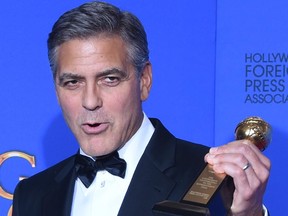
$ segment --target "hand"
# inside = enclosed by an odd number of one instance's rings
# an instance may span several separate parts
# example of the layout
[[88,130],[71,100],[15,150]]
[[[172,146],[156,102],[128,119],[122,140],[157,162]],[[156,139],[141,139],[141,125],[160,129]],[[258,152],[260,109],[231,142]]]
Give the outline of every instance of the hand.
[[235,189],[231,210],[232,215],[243,216],[252,216],[263,215],[262,210],[262,202],[269,176],[270,166],[270,160],[261,153],[256,146],[247,140],[238,140],[219,147],[213,147],[205,157],[206,162],[212,165],[215,172],[220,173],[225,173],[233,178]]

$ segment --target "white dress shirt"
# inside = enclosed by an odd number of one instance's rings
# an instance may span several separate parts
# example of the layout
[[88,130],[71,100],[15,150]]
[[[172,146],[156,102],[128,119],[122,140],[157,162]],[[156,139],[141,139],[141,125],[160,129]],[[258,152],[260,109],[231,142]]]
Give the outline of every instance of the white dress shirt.
[[[125,160],[127,164],[126,174],[124,180],[120,177],[111,174],[105,170],[97,172],[96,176],[89,188],[85,187],[79,178],[77,178],[75,185],[72,208],[71,212],[71,216],[93,216],[97,215],[106,216],[115,216],[117,215],[129,185],[137,165],[155,129],[150,121],[144,113],[143,121],[137,132],[133,136],[119,151],[119,156]],[[86,155],[85,154],[80,148],[80,154]]]

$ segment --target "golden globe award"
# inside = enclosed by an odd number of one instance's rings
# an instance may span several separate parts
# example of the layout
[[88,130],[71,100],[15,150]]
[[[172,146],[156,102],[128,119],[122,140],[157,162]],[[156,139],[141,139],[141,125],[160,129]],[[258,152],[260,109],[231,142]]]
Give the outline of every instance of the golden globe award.
[[[232,203],[234,188],[233,179],[225,174],[219,174],[214,172],[211,166],[207,164],[195,181],[183,196],[180,202],[176,202],[167,200],[157,203],[153,208],[154,216],[192,216],[227,215]],[[249,117],[238,124],[235,130],[235,140],[245,139],[249,140],[262,151],[267,147],[271,140],[271,127],[269,124],[259,117]],[[220,200],[223,202],[218,202]]]

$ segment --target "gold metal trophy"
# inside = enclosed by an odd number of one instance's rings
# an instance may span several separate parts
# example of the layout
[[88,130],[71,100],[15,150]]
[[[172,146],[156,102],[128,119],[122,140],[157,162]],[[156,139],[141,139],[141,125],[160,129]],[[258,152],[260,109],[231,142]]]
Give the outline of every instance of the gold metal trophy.
[[[154,216],[192,216],[227,215],[232,203],[234,188],[233,179],[225,174],[219,174],[214,172],[211,166],[208,163],[183,197],[180,202],[168,201],[168,200],[158,203],[153,208]],[[236,140],[246,139],[251,141],[255,145],[263,152],[271,140],[271,126],[262,119],[258,117],[249,117],[238,124],[235,130],[235,136]]]

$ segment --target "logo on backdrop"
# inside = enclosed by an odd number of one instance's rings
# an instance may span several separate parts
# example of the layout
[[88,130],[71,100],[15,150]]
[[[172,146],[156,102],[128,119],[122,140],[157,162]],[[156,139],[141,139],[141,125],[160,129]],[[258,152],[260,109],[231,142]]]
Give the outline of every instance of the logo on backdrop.
[[[27,154],[23,152],[17,151],[10,151],[2,154],[0,154],[0,168],[4,161],[5,161],[11,158],[15,157],[19,157],[24,159],[30,163],[32,167],[35,167],[35,157],[31,155]],[[8,192],[0,185],[0,197],[2,197],[6,199],[11,200],[13,199],[13,194],[12,194]],[[12,206],[11,206],[8,212],[7,216],[11,216],[12,214]],[[25,178],[26,177],[19,177],[19,180],[21,180]]]
[[287,84],[288,70],[288,54],[275,52],[276,53],[246,53],[245,56],[245,103],[256,104],[283,104],[288,103],[288,95],[286,91]]

